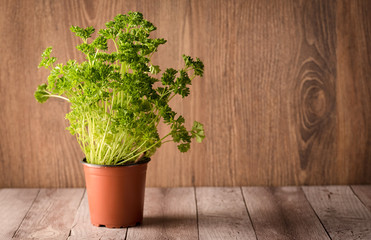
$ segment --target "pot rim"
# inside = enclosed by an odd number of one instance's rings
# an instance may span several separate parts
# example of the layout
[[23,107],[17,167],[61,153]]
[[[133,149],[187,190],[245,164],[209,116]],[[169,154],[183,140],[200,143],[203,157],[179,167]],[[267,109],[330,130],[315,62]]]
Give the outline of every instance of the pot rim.
[[80,161],[82,164],[90,167],[100,168],[105,167],[113,168],[120,167],[128,167],[138,165],[146,164],[152,159],[148,158],[147,159],[149,160],[138,162],[140,163],[135,163],[123,165],[103,165],[88,163],[86,161],[86,157],[84,157],[83,160]]

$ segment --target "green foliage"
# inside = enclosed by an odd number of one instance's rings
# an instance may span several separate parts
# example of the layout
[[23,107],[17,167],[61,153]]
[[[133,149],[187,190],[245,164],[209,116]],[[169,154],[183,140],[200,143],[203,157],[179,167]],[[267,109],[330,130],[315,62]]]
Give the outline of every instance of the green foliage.
[[48,47],[42,54],[42,59],[38,67],[41,68],[39,67],[44,67],[48,69],[48,68],[52,67],[54,63],[56,60],[56,58],[54,57],[50,57],[50,55],[52,51],[52,47]]
[[[154,154],[157,148],[166,142],[172,141],[178,144],[178,149],[182,152],[188,151],[193,137],[200,143],[205,136],[202,124],[195,121],[192,128],[189,132],[185,126],[185,119],[172,110],[169,103],[174,96],[179,95],[183,98],[190,94],[189,86],[195,77],[203,75],[204,64],[197,58],[195,62],[190,56],[183,55],[185,67],[177,70],[171,68],[164,70],[159,79],[154,76],[160,74],[161,70],[159,66],[151,64],[151,57],[161,44],[165,44],[166,40],[159,38],[150,38],[150,33],[157,29],[153,24],[144,19],[142,14],[138,12],[130,12],[126,15],[117,15],[113,20],[106,23],[106,28],[99,30],[95,39],[91,41],[91,37],[96,30],[92,27],[83,28],[73,25],[70,30],[83,40],[76,48],[86,56],[86,61],[79,63],[75,60],[70,60],[64,64],[55,64],[56,58],[50,56],[52,48],[48,48],[43,52],[40,66],[50,70],[47,84],[40,84],[35,93],[35,98],[42,103],[52,97],[56,97],[69,101],[71,110],[66,116],[70,123],[68,129],[77,139],[86,156],[87,162],[96,164],[117,165],[132,163],[143,157],[147,158]],[[170,127],[170,133],[160,138],[157,128],[161,120]],[[108,49],[108,41],[112,41],[115,49]]]
[[49,99],[49,95],[47,91],[46,90],[47,86],[46,84],[42,84],[38,86],[37,90],[36,90],[34,95],[35,95],[36,100],[41,103],[42,103]]

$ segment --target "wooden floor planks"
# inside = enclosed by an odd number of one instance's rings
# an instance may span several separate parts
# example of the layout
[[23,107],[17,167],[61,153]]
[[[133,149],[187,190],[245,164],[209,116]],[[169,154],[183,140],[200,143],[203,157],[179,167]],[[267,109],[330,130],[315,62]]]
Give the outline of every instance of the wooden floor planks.
[[246,202],[247,208],[253,221],[256,234],[259,240],[278,239],[307,239],[308,235],[313,240],[319,239],[326,240],[330,239],[308,202],[307,202],[304,194],[300,187],[283,187],[279,188],[259,187],[244,187],[243,192]]
[[31,206],[36,197],[39,192],[39,189],[1,189],[0,192],[0,239],[8,239],[12,238],[14,234],[17,230]]
[[364,186],[360,185],[358,186],[353,186],[351,187],[353,191],[366,207],[371,211],[371,186],[368,185]]
[[127,239],[130,240],[162,239],[190,239],[188,240],[198,239],[196,205],[194,192],[194,188],[170,188],[166,189],[156,188],[146,189],[144,215],[144,220],[142,226],[128,229],[128,234]]
[[147,188],[145,197],[144,220],[141,226],[129,228],[113,229],[91,226],[87,197],[84,189],[0,189],[0,239],[66,239],[70,240],[85,239],[129,239],[198,239],[202,240],[215,239],[285,239],[371,239],[371,186],[322,186],[320,187],[252,187],[219,188],[211,187],[185,188]]
[[240,188],[201,188],[196,188],[196,194],[199,223],[199,235],[200,239],[256,239],[255,234],[244,203]]
[[367,208],[357,197],[353,192],[350,187],[338,186],[329,186],[325,187],[302,187],[307,197],[332,239],[346,240],[353,239],[371,239],[371,213]]
[[25,217],[19,228],[16,232],[14,236],[15,239],[52,239],[56,240],[61,239],[66,239],[72,226],[72,223],[81,200],[84,190],[82,189],[41,189],[39,193]]

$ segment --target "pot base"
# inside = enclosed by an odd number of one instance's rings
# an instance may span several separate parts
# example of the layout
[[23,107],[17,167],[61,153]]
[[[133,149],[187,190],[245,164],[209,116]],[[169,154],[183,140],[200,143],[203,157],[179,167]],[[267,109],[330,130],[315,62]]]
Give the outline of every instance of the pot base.
[[113,228],[121,228],[134,227],[142,224],[141,222],[137,222],[135,223],[125,224],[121,225],[111,224],[113,225],[109,224],[102,224],[92,223],[92,225],[98,227]]

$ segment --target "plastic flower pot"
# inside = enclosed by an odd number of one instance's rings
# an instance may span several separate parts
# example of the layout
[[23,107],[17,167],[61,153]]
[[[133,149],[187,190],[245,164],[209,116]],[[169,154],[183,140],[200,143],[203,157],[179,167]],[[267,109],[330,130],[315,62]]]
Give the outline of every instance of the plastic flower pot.
[[108,228],[116,228],[134,226],[142,223],[143,217],[143,211],[145,187],[146,173],[148,161],[143,163],[124,166],[120,166],[98,165],[86,163],[85,158],[82,162],[84,169],[86,185],[88,197],[89,207],[91,222],[94,226],[104,226]]

